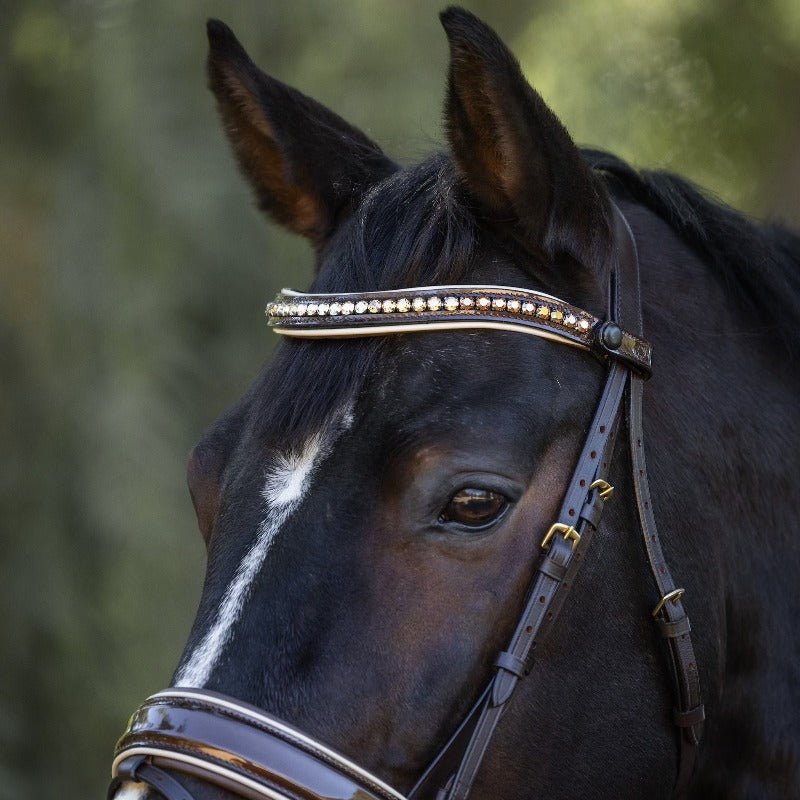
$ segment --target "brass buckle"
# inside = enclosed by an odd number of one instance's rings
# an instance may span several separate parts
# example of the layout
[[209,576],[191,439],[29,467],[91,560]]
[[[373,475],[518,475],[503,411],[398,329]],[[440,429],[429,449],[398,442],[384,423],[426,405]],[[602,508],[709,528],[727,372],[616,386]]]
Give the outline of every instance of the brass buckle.
[[652,617],[656,618],[663,609],[667,602],[677,603],[680,598],[684,595],[685,591],[683,588],[678,588],[663,596],[652,612]]
[[604,479],[597,479],[589,486],[590,490],[599,490],[599,495],[604,501],[609,500],[612,496],[614,491],[614,487]]
[[572,526],[562,523],[555,523],[550,528],[541,542],[541,546],[543,550],[547,549],[550,542],[555,534],[561,534],[565,540],[570,541],[573,551],[579,542],[581,537],[578,531]]

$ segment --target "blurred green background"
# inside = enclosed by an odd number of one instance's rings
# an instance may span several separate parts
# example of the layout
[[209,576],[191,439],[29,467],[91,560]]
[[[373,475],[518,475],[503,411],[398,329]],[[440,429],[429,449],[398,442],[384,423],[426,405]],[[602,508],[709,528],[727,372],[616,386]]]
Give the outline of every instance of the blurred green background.
[[[261,315],[264,303],[281,285],[305,285],[312,261],[305,244],[262,222],[228,153],[204,79],[205,17],[218,15],[230,24],[262,67],[324,102],[367,131],[395,156],[412,161],[438,148],[447,47],[436,17],[440,4],[411,0],[189,2],[141,0],[3,0],[0,30],[0,415],[0,477],[2,640],[0,655],[0,798],[103,797],[112,744],[135,704],[168,682],[191,624],[205,563],[184,481],[185,455],[207,425],[244,390],[274,346]],[[485,1],[466,4],[490,22],[518,54],[528,75],[580,142],[610,149],[638,164],[679,170],[748,212],[800,222],[800,4],[795,0],[741,0],[698,4],[687,0]]]

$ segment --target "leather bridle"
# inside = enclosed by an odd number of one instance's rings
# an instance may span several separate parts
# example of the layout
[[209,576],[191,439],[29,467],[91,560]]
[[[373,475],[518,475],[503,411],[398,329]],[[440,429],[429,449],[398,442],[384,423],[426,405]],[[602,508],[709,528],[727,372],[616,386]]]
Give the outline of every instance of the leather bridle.
[[[684,796],[691,778],[705,718],[689,620],[682,605],[683,589],[677,588],[666,565],[653,513],[643,446],[642,397],[644,382],[650,374],[650,347],[643,338],[638,257],[634,237],[622,213],[614,205],[615,257],[609,280],[607,315],[604,321],[550,295],[507,287],[454,286],[430,287],[355,295],[305,295],[285,290],[267,309],[270,324],[279,334],[309,338],[384,335],[414,331],[483,328],[520,331],[588,349],[610,366],[591,426],[556,519],[541,541],[542,550],[519,622],[508,645],[494,660],[494,674],[474,706],[405,799],[467,800],[495,730],[520,681],[531,671],[533,649],[555,622],[579,570],[613,488],[607,478],[617,433],[627,417],[633,480],[641,532],[659,598],[651,614],[668,646],[674,701],[673,720],[678,732],[678,765],[674,796]],[[158,790],[168,800],[193,800],[191,793],[165,769],[193,775],[238,795],[259,800],[404,800],[402,795],[356,764],[300,731],[254,707],[211,691],[175,688],[153,695],[137,710],[116,747],[109,798],[124,780],[140,781]]]

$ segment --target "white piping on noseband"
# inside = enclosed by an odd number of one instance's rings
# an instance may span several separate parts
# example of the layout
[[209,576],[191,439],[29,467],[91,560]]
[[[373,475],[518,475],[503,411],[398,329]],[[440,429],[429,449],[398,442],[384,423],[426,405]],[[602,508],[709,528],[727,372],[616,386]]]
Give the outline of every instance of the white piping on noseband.
[[[229,710],[238,716],[243,716],[264,727],[299,743],[312,751],[322,753],[332,764],[340,764],[366,784],[373,783],[394,800],[405,800],[404,796],[380,779],[346,757],[299,730],[273,717],[261,713],[256,709],[216,695],[209,695],[196,691],[182,691],[180,687],[161,691],[151,696],[146,702],[160,699],[183,699],[191,701],[205,701],[215,706]],[[270,790],[257,783],[249,781],[238,773],[233,773],[210,762],[171,750],[155,747],[138,746],[121,752],[114,760],[112,767],[112,776],[116,774],[116,769],[120,762],[129,757],[140,754],[147,755],[155,755],[199,766],[204,770],[230,777],[260,792],[266,797],[277,800],[286,800],[285,795],[270,793]]]

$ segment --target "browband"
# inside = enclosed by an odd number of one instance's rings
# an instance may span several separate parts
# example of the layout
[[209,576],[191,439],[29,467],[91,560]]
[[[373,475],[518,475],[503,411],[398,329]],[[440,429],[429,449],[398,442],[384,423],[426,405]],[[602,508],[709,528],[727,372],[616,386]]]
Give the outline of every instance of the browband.
[[523,332],[588,350],[601,357],[617,360],[649,377],[651,369],[651,345],[641,338],[623,330],[614,321],[603,321],[590,313],[551,295],[527,289],[487,285],[443,285],[360,293],[309,294],[285,288],[266,309],[269,324],[276,333],[290,337],[313,338],[358,337],[437,330],[470,329],[493,329]]

